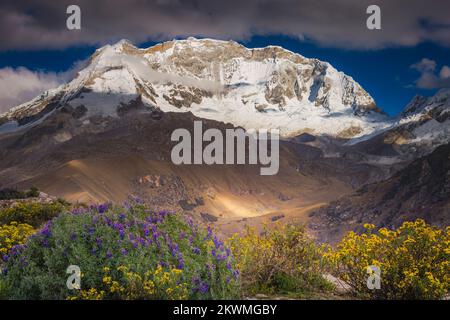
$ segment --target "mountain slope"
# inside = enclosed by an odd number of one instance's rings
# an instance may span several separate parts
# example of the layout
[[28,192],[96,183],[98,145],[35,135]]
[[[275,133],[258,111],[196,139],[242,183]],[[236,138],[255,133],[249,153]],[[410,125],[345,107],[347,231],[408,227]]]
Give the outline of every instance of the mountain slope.
[[387,180],[364,186],[352,195],[346,196],[311,214],[313,221],[310,225],[315,231],[320,239],[328,242],[337,240],[345,231],[362,229],[362,225],[369,222],[381,227],[397,227],[404,221],[409,221],[421,218],[434,225],[448,226],[450,222],[450,143],[438,147],[431,153],[414,161]]
[[436,147],[450,142],[450,89],[442,89],[431,97],[427,97],[415,96],[398,117],[394,119],[392,125],[382,130],[363,137],[353,139],[345,143],[345,152],[350,153],[354,156],[358,154],[368,162],[375,163],[397,164],[402,163],[406,164],[413,160],[426,155],[433,151]]
[[[0,150],[2,158],[0,165],[0,187],[16,187],[20,189],[35,185],[47,193],[74,201],[101,202],[109,200],[120,203],[131,194],[138,195],[158,208],[191,211],[197,214],[206,213],[219,217],[219,221],[272,214],[277,215],[298,210],[315,204],[328,202],[348,192],[368,179],[368,175],[379,170],[375,167],[362,167],[352,161],[324,158],[319,149],[311,147],[297,151],[304,146],[293,142],[282,142],[280,148],[280,172],[273,176],[260,176],[259,165],[173,165],[170,160],[170,152],[174,143],[169,140],[174,128],[182,127],[193,131],[193,121],[199,119],[188,113],[165,113],[158,119],[147,113],[138,110],[129,112],[122,117],[111,121],[100,131],[80,132],[71,139],[53,144],[54,138],[66,130],[65,126],[76,126],[78,119],[67,120],[72,117],[69,113],[60,114],[58,121],[49,117],[24,134],[18,133],[0,136]],[[205,120],[204,127],[222,130],[233,127],[215,121]],[[341,173],[336,175],[338,165]]]
[[[273,219],[290,219],[308,223],[308,212],[316,210],[310,225],[322,239],[334,239],[344,230],[358,227],[364,222],[374,222],[380,225],[392,225],[402,220],[421,216],[436,224],[444,224],[448,215],[448,149],[435,147],[449,142],[449,121],[450,94],[445,90],[430,98],[415,98],[397,119],[389,118],[378,109],[369,94],[356,82],[327,63],[303,57],[278,47],[248,49],[234,42],[190,39],[163,43],[147,49],[138,49],[126,41],[98,49],[87,64],[72,81],[52,90],[0,116],[0,187],[26,188],[35,185],[47,193],[74,201],[98,202],[111,200],[120,203],[130,194],[138,195],[148,201],[156,208],[183,210],[216,222],[225,230],[230,230],[243,221],[269,222]],[[259,176],[259,166],[217,166],[197,165],[175,166],[170,160],[171,143],[170,134],[177,128],[193,129],[193,120],[202,120],[204,128],[279,128],[283,136],[280,146],[280,171],[276,176],[265,177]],[[408,178],[412,174],[420,178],[419,182]],[[331,202],[326,208],[317,211],[318,207]],[[441,191],[444,197],[436,200]]]

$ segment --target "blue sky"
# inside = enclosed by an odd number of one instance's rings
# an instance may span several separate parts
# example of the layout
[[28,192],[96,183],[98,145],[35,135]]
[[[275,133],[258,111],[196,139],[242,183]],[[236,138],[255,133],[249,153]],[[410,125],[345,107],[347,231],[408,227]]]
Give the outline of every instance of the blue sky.
[[[391,115],[397,115],[415,94],[430,96],[439,88],[450,88],[450,0],[430,0],[424,5],[424,0],[284,0],[280,1],[238,0],[143,1],[139,0],[58,0],[2,0],[0,4],[0,113],[15,105],[27,101],[49,88],[69,79],[76,63],[89,57],[98,46],[118,41],[124,37],[140,47],[147,47],[157,42],[190,36],[205,37],[228,40],[233,39],[249,47],[261,47],[269,45],[279,45],[310,58],[316,58],[329,62],[336,68],[351,76],[369,92],[384,111]],[[80,30],[69,30],[66,25],[68,5],[78,4],[81,15]],[[371,15],[367,10],[374,5],[379,7],[380,30],[370,30],[366,23]]]
[[[391,115],[395,115],[402,110],[415,94],[426,95],[432,95],[437,90],[420,89],[414,86],[414,81],[420,77],[419,72],[409,66],[425,58],[436,61],[438,71],[442,65],[450,65],[450,49],[431,43],[421,43],[413,47],[403,47],[372,50],[349,50],[323,47],[310,41],[302,41],[285,36],[255,36],[246,41],[239,42],[248,47],[261,47],[269,45],[278,45],[311,58],[316,58],[329,62],[336,68],[351,76],[365,88],[375,99],[378,105],[386,112]],[[83,60],[89,57],[97,47],[91,46],[76,46],[61,50],[34,50],[30,51],[18,50],[0,52],[0,68],[9,67],[16,68],[22,66],[32,71],[55,72],[61,72],[70,69],[76,61]],[[138,45],[146,47],[156,42],[146,42]]]

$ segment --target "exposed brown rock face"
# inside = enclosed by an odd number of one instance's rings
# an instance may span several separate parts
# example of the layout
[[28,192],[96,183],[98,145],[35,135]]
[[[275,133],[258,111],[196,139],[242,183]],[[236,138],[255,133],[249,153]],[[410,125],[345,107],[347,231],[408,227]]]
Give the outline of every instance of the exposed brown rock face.
[[313,220],[310,224],[322,241],[337,241],[347,230],[362,230],[363,223],[372,223],[380,227],[397,227],[404,221],[411,221],[421,217],[431,224],[444,227],[449,225],[450,221],[450,143],[439,147],[430,154],[413,162],[387,180],[364,186],[355,193],[334,201],[329,205],[312,213]]

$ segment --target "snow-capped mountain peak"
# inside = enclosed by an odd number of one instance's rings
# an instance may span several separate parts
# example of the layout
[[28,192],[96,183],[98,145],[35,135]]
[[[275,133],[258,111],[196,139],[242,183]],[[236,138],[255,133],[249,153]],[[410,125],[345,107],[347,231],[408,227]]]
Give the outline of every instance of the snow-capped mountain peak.
[[430,97],[415,96],[409,104],[405,108],[398,120],[398,126],[405,127],[409,131],[411,136],[409,139],[409,143],[427,144],[433,147],[450,141],[450,89],[441,89],[434,95]]
[[47,92],[27,103],[12,109],[0,117],[0,129],[30,125],[66,105],[77,110],[81,120],[94,116],[107,117],[120,117],[127,108],[139,106],[144,110],[159,109],[164,112],[191,112],[198,117],[221,121],[246,128],[279,128],[283,136],[291,136],[302,132],[306,132],[351,138],[364,135],[389,125],[389,119],[379,110],[371,96],[355,81],[326,62],[315,59],[310,59],[276,46],[249,49],[233,41],[189,38],[185,40],[174,40],[158,44],[149,48],[137,48],[125,39],[111,45],[107,45],[95,51],[86,67],[70,82]]

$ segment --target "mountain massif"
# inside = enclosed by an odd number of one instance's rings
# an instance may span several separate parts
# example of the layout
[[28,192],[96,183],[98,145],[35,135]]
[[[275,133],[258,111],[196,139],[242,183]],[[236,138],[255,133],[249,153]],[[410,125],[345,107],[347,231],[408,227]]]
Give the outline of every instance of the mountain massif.
[[[321,240],[333,241],[345,230],[357,228],[366,221],[385,226],[395,226],[402,221],[422,217],[435,224],[448,225],[449,208],[448,201],[450,122],[450,90],[440,90],[433,98],[415,97],[398,117],[392,118],[383,113],[370,95],[354,80],[326,62],[307,58],[279,47],[249,49],[233,41],[189,38],[185,40],[174,40],[143,49],[124,41],[98,49],[72,80],[0,115],[0,187],[26,188],[34,184],[47,193],[76,202],[124,201],[131,194],[141,197],[158,208],[181,210],[201,220],[217,224],[223,232],[229,233],[245,225],[279,221],[306,223]],[[202,120],[205,128],[280,129],[280,172],[274,176],[260,176],[258,168],[250,165],[175,165],[170,161],[171,133],[178,128],[193,130],[193,120]]]

